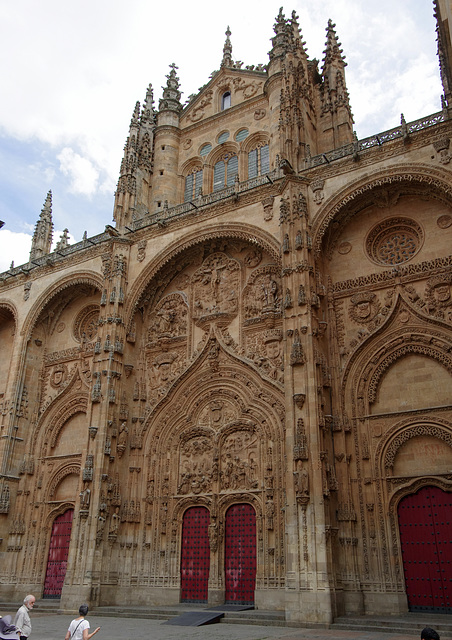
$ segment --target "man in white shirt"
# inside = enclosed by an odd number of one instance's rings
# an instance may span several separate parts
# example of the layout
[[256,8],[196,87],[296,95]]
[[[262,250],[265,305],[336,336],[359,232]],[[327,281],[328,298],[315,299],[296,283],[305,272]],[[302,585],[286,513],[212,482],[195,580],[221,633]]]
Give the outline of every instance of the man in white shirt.
[[20,636],[20,640],[26,640],[31,634],[32,627],[30,617],[28,612],[32,610],[35,603],[35,597],[32,595],[27,595],[24,599],[23,605],[19,608],[17,612],[14,620],[14,624],[16,627]]

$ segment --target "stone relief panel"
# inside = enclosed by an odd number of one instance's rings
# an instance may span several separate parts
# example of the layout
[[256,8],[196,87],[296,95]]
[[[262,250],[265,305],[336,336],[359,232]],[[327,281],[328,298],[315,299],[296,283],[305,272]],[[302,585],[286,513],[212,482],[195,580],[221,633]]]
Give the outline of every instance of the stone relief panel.
[[147,390],[148,388],[147,398],[150,405],[157,403],[167,392],[173,382],[183,371],[187,364],[186,348],[183,346],[178,348],[167,351],[156,351],[148,348],[146,354]]
[[218,252],[210,255],[204,260],[202,266],[196,270],[192,277],[192,318],[200,326],[213,319],[223,320],[227,323],[231,322],[238,312],[240,284],[240,264],[235,260],[228,257],[225,253]]
[[173,293],[162,299],[150,313],[147,337],[147,342],[151,345],[162,339],[174,339],[186,337],[187,332],[187,318],[188,308],[187,301],[184,294],[179,293]]
[[213,466],[215,462],[213,451],[214,446],[211,438],[206,436],[196,436],[183,443],[180,448],[179,473],[180,478],[177,491],[180,494],[184,495],[190,493],[197,495],[201,493],[206,493],[211,492],[212,488]]
[[263,374],[279,382],[283,382],[284,376],[282,332],[282,328],[275,328],[271,329],[266,329],[247,331],[245,336],[246,346],[245,350],[248,358],[252,360],[255,365],[260,368]]
[[270,317],[279,317],[281,313],[282,297],[282,287],[281,282],[276,265],[268,265],[257,268],[251,275],[244,290],[244,310],[245,324],[252,324]]
[[257,433],[252,430],[251,431],[240,429],[228,435],[224,440],[221,449],[221,457],[220,486],[223,491],[249,490],[258,488],[258,479],[260,476],[259,459],[260,461],[259,440]]

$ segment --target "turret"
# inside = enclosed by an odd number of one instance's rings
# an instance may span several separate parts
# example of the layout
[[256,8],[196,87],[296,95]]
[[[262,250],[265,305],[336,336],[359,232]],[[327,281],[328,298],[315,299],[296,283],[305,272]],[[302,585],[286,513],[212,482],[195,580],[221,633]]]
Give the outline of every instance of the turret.
[[152,161],[154,141],[155,115],[153,104],[153,97],[152,86],[149,84],[142,110],[140,102],[136,103],[132,116],[129,128],[129,135],[126,141],[115,198],[114,213],[117,229],[132,224],[134,219],[142,218],[150,209],[149,195],[152,170]]
[[443,103],[451,109],[452,107],[452,8],[450,3],[445,0],[434,0],[434,13],[437,23],[437,49],[439,60],[441,79],[444,92]]
[[163,89],[163,95],[159,103],[159,111],[157,115],[157,126],[155,132],[154,174],[152,190],[152,213],[163,211],[167,205],[173,205],[177,203],[178,174],[177,176],[180,138],[180,131],[179,124],[182,107],[180,100],[181,96],[179,89],[179,80],[176,73],[177,67],[174,63],[170,65],[170,72],[167,76],[167,85]]
[[49,190],[43,207],[40,216],[40,218],[36,224],[31,246],[30,257],[30,261],[50,253],[51,249],[53,234],[52,207],[52,192]]
[[321,147],[317,152],[327,151],[344,145],[353,141],[353,121],[345,79],[345,68],[346,64],[335,30],[335,24],[329,19],[327,30],[327,41],[323,59],[321,97],[321,128],[322,134]]

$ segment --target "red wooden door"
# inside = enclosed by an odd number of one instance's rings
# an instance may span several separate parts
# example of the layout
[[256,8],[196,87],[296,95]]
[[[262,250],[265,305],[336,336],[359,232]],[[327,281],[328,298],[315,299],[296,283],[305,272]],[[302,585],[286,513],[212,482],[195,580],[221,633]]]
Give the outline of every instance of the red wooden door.
[[60,598],[67,568],[67,561],[71,534],[73,515],[73,510],[69,509],[55,519],[53,523],[47,565],[45,581],[44,585],[43,598]]
[[181,560],[181,601],[188,602],[208,602],[208,584],[210,565],[210,548],[208,534],[208,528],[210,521],[209,511],[204,507],[193,507],[186,511],[183,518]]
[[225,531],[225,603],[254,604],[254,598],[256,571],[256,516],[253,507],[248,504],[238,504],[229,508],[226,514]]
[[452,614],[452,493],[447,493],[436,487],[424,487],[415,494],[406,497],[399,503],[398,512],[402,554],[409,611],[434,611]]

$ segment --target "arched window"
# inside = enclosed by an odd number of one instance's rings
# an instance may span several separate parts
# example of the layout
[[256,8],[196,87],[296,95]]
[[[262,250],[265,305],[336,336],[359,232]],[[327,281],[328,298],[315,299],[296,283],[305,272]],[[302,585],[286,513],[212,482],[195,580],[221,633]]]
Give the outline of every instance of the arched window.
[[269,152],[269,144],[261,144],[248,153],[248,178],[252,178],[257,176],[266,174],[270,171]]
[[190,174],[187,175],[185,179],[184,202],[190,201],[199,196],[202,195],[203,170],[199,167],[192,170]]
[[234,184],[235,178],[238,174],[238,156],[234,155],[226,154],[222,159],[215,164],[214,169],[214,179],[213,190],[217,191],[225,187]]
[[223,94],[221,104],[221,110],[223,110],[227,109],[231,107],[231,95],[230,91],[228,91]]

